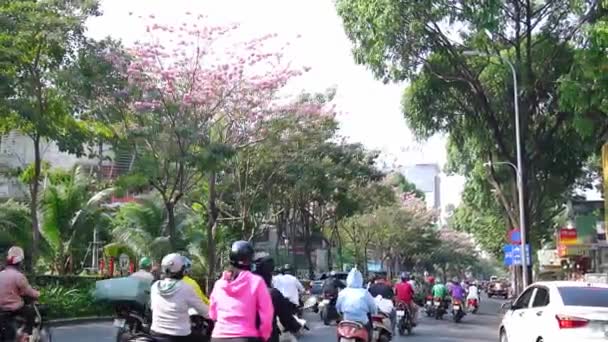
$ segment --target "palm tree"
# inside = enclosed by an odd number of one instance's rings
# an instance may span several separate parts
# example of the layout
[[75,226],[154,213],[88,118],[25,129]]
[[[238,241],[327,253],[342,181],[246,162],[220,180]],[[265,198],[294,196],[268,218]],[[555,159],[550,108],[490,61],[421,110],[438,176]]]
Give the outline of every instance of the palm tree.
[[20,246],[26,250],[30,250],[31,244],[31,223],[28,206],[10,199],[8,201],[0,204],[0,251],[3,255],[5,250],[11,247],[9,246],[16,245]]
[[114,189],[107,189],[92,195],[89,188],[90,180],[81,171],[79,167],[75,167],[68,174],[61,177],[50,177],[41,201],[42,215],[41,234],[48,245],[51,270],[59,274],[65,274],[72,270],[77,253],[84,254],[82,249],[86,249],[86,243],[96,228],[100,229],[109,222],[109,217],[101,205]]

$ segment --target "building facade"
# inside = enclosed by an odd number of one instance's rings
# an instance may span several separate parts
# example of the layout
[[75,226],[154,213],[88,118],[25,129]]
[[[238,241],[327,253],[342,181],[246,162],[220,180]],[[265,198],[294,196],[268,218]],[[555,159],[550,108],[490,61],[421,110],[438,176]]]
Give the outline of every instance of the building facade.
[[441,208],[441,197],[440,190],[441,186],[440,179],[440,167],[436,164],[417,164],[404,169],[404,175],[408,181],[413,183],[417,188],[425,194],[425,199],[428,208],[440,210]]

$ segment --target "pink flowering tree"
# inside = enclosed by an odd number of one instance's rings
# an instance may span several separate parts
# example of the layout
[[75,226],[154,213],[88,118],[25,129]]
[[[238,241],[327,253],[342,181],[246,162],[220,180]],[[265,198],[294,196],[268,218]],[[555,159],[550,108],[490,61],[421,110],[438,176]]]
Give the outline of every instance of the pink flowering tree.
[[[191,20],[175,27],[153,22],[146,26],[147,36],[131,48],[132,61],[128,69],[130,85],[136,95],[131,103],[134,114],[130,120],[130,134],[137,147],[140,170],[163,199],[168,215],[167,235],[175,242],[175,208],[179,201],[203,181],[207,182],[207,224],[209,273],[214,273],[215,249],[214,239],[218,216],[216,178],[225,161],[240,149],[264,139],[267,123],[289,111],[307,112],[312,109],[305,106],[293,106],[283,90],[289,81],[305,72],[306,68],[296,69],[283,62],[283,53],[269,47],[276,35],[269,35],[242,42],[234,42],[233,33],[238,32],[238,26],[222,26],[210,25],[203,16],[187,15]],[[149,16],[148,21],[155,21],[154,16]]]

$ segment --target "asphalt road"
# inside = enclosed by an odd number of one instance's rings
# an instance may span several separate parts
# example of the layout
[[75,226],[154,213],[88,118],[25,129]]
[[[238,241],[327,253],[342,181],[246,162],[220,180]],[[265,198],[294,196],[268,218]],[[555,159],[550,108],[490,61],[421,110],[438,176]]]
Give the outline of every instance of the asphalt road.
[[[502,302],[497,300],[484,298],[481,303],[481,307],[479,313],[475,315],[470,314],[465,317],[461,323],[456,324],[447,316],[441,321],[425,317],[421,318],[419,324],[414,330],[412,336],[397,337],[393,340],[400,341],[423,342],[494,342],[498,340],[498,327],[500,320],[498,313]],[[53,328],[53,340],[57,342],[115,342],[115,331],[110,322],[90,324],[59,327]],[[299,342],[336,342],[336,326],[325,326],[318,320],[318,316],[311,313],[304,317],[309,320],[310,331],[305,332],[303,336],[299,338]]]

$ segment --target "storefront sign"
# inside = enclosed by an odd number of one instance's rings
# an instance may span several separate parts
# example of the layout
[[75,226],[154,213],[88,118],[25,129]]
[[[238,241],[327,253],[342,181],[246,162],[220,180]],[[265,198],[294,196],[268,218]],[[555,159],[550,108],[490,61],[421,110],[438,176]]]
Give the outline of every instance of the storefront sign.
[[568,245],[560,244],[558,247],[558,251],[559,257],[563,257],[584,256],[588,256],[590,255],[590,251],[588,246],[582,245]]
[[558,267],[561,266],[561,262],[558,253],[557,249],[551,249],[549,250],[541,250],[537,252],[538,259],[539,261],[539,265],[547,267],[556,266]]
[[577,230],[575,229],[563,228],[559,230],[559,243],[562,245],[573,245],[577,244],[578,237]]

